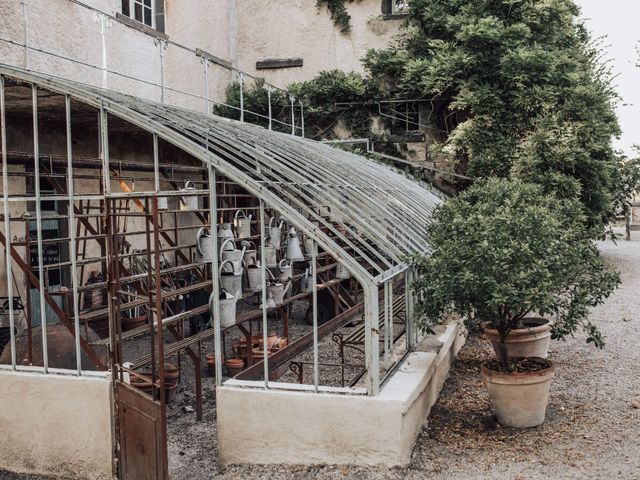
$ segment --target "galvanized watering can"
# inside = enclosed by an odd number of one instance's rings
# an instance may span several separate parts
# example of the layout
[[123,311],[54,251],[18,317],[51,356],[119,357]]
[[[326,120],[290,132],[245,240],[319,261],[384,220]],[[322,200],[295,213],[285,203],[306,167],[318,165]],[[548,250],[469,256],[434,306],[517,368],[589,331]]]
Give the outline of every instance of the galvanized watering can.
[[242,268],[238,271],[230,270],[225,266],[229,265],[232,269],[233,267],[232,261],[226,260],[220,265],[219,272],[221,289],[231,293],[237,299],[242,298]]
[[158,210],[168,210],[168,205],[169,197],[163,196],[159,196],[158,199]]
[[336,270],[335,277],[337,279],[349,279],[350,277],[350,273],[348,269],[340,262],[338,262],[336,266]]
[[[237,299],[232,294],[221,288],[219,299],[220,307],[220,323],[222,328],[226,328],[235,325],[236,321],[236,303]],[[213,305],[215,292],[211,294],[209,301],[209,306],[212,318],[214,316],[214,310]]]
[[228,239],[234,239],[233,231],[232,230],[231,223],[223,223],[219,225],[218,224],[217,236],[219,240],[220,243]]
[[243,259],[245,266],[253,265],[257,263],[257,248],[254,242],[244,240],[240,243],[243,248],[245,253]]
[[246,212],[242,210],[238,210],[234,217],[234,222],[236,229],[237,239],[243,239],[247,238],[251,236],[251,225],[252,215],[247,216]]
[[210,233],[208,229],[203,227],[198,230],[196,237],[196,258],[198,262],[207,263],[211,262],[213,260],[214,250],[214,240]]
[[311,268],[310,266],[306,268],[302,278],[301,279],[301,283],[300,287],[301,291],[306,292],[311,292],[313,289],[313,280],[312,275],[310,270]]
[[276,305],[282,304],[284,300],[285,295],[288,291],[291,285],[291,280],[286,284],[279,282],[269,284],[267,288],[268,293],[271,295]]
[[[198,210],[198,197],[195,195],[186,195],[180,197],[180,210],[187,211],[194,210]],[[191,181],[187,181],[181,191],[185,193],[185,194],[193,192],[196,190],[195,184]]]
[[315,248],[315,254],[317,257],[318,250],[317,245],[311,237],[307,236],[305,236],[303,240],[303,244],[305,253],[305,257],[308,259],[312,258],[312,253]]
[[292,262],[288,264],[286,259],[284,259],[280,261],[279,266],[280,271],[279,278],[282,281],[287,281],[291,279],[293,275],[293,267]]
[[290,227],[288,234],[287,246],[286,251],[286,258],[292,262],[297,261],[304,261],[304,256],[301,247],[300,241],[294,227]]
[[271,244],[275,247],[280,247],[282,240],[282,227],[284,223],[282,219],[278,225],[275,217],[271,217],[268,227],[268,235],[271,240]]
[[242,271],[242,265],[244,253],[244,249],[240,250],[235,248],[235,242],[231,239],[226,239],[221,245],[219,258],[222,263],[230,262],[230,266],[225,267],[226,272],[232,271],[236,275],[241,275]]
[[[264,247],[264,257],[265,255],[264,262],[265,266],[269,268],[275,268],[278,266],[277,255],[277,250],[276,246],[272,245],[271,243],[267,243]],[[270,242],[270,239],[267,241]]]
[[248,284],[248,291],[256,291],[262,289],[262,274],[260,265],[256,263],[250,265],[246,268]]

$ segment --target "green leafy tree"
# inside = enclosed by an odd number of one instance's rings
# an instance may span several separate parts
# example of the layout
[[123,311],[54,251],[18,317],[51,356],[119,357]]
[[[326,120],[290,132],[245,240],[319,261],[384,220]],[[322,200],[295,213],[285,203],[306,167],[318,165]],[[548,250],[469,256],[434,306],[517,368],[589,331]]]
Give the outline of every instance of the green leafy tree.
[[515,180],[493,178],[480,181],[461,194],[438,207],[428,228],[428,240],[434,251],[429,255],[416,256],[414,263],[417,275],[413,287],[417,297],[423,299],[418,304],[419,325],[429,331],[449,313],[455,312],[476,324],[488,323],[499,331],[503,347],[500,359],[505,369],[510,369],[504,342],[512,330],[521,327],[524,318],[531,315],[554,316],[552,338],[561,339],[573,334],[582,326],[587,335],[587,341],[599,347],[605,343],[596,326],[588,320],[589,309],[603,302],[614,290],[620,281],[618,273],[605,265],[596,246],[588,239],[581,205],[577,199],[561,199],[552,194],[545,194],[542,186]]
[[451,162],[461,171],[473,177],[507,177],[513,175],[539,183],[562,198],[579,197],[586,208],[588,225],[601,232],[614,209],[616,157],[610,141],[620,132],[613,106],[617,98],[612,88],[608,68],[599,62],[600,50],[591,40],[584,26],[578,21],[579,9],[572,0],[411,0],[408,27],[395,46],[385,50],[368,52],[363,61],[374,77],[392,76],[396,79],[400,97],[431,99],[436,123],[443,135],[431,151],[436,160]]

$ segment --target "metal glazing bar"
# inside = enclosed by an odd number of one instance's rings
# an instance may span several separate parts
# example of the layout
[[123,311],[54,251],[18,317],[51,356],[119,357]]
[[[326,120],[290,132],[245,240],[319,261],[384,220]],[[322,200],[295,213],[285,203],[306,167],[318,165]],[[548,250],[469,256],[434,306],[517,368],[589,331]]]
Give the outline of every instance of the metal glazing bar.
[[212,272],[212,281],[213,287],[210,302],[211,313],[214,330],[215,381],[217,386],[222,385],[222,349],[220,315],[220,283],[218,269],[218,242],[217,233],[215,229],[217,222],[217,188],[216,179],[217,175],[212,165],[208,165],[209,190],[210,204],[210,214],[211,233],[213,245],[213,252],[211,264]]
[[367,373],[366,383],[367,389],[369,395],[377,395],[379,392],[380,382],[379,359],[379,303],[378,286],[372,281],[362,285],[364,291],[365,307],[365,361]]
[[80,340],[79,298],[78,290],[79,284],[77,268],[76,235],[76,223],[73,196],[74,196],[74,187],[71,126],[71,100],[69,96],[65,94],[65,111],[67,154],[68,161],[67,168],[67,191],[69,198],[69,253],[71,264],[72,294],[73,302],[76,360],[76,366],[78,375],[82,375],[82,366]]
[[201,57],[204,66],[204,70],[205,94],[204,93],[205,101],[205,106],[204,111],[207,115],[209,112],[209,84],[208,75],[209,63],[209,59],[205,57]]
[[292,96],[290,96],[291,106],[291,135],[295,136],[295,108],[294,104],[295,98]]
[[[266,280],[265,243],[266,239],[265,230],[265,212],[264,201],[260,197],[260,221],[261,243],[261,252],[260,261],[261,275],[262,297],[262,313],[263,335],[263,353],[264,375],[264,388],[269,389],[268,345],[268,334],[267,311],[267,299]],[[248,338],[248,348],[251,348],[251,340]]]
[[268,105],[268,130],[272,130],[272,106],[271,99],[272,89],[271,85],[267,85]]
[[386,281],[383,285],[384,291],[384,355],[384,366],[386,370],[389,366],[390,358],[389,340],[390,332],[389,311],[390,303],[389,287],[390,283]]
[[[41,189],[40,184],[39,148],[38,103],[38,93],[36,85],[32,83],[32,104],[33,126],[34,161],[35,181],[35,196],[39,199],[35,202],[36,210],[37,244],[38,252],[39,293],[42,340],[42,352],[44,371],[48,374],[48,355],[47,332],[47,321],[45,297],[45,283],[42,236],[42,218],[40,194]],[[30,228],[27,223],[26,228]]]
[[153,149],[154,171],[154,189],[157,194],[160,190],[160,184],[159,161],[158,138],[157,134],[153,133]]
[[15,336],[15,317],[13,305],[13,283],[12,279],[11,234],[9,203],[7,200],[9,186],[8,179],[7,149],[6,128],[5,101],[4,77],[0,75],[0,145],[2,152],[3,197],[5,236],[7,240],[7,244],[5,248],[6,281],[7,289],[7,295],[9,299],[9,314],[11,361],[12,367],[15,371],[17,358]]
[[313,365],[314,387],[315,392],[318,393],[319,389],[319,367],[318,322],[318,309],[317,286],[317,243],[313,240],[312,245],[311,259],[312,265],[312,298],[313,320]]
[[409,349],[411,350],[415,347],[416,335],[415,323],[413,318],[414,312],[414,303],[412,291],[413,273],[413,268],[408,268],[405,273],[405,306],[406,326],[407,344]]
[[301,135],[304,139],[305,135],[305,131],[304,114],[304,106],[301,100],[298,102],[300,103],[301,117]]
[[386,347],[387,351],[392,352],[394,337],[395,337],[394,328],[394,296],[393,292],[394,282],[391,280],[387,282],[389,292],[388,297],[389,313],[388,317],[389,323],[385,332],[385,338],[388,343]]

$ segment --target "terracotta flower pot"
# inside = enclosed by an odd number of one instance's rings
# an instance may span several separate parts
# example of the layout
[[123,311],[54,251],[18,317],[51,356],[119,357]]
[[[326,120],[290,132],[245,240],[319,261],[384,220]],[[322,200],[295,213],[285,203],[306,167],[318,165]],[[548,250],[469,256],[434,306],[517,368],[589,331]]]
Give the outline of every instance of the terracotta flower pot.
[[171,385],[165,385],[165,401],[168,403],[172,402],[175,400],[177,393],[177,387],[176,383]]
[[518,428],[525,428],[537,426],[544,422],[551,380],[554,375],[554,366],[552,362],[544,359],[539,359],[550,365],[542,370],[531,372],[499,372],[482,365],[481,370],[484,382],[489,392],[498,421],[504,426]]
[[[512,330],[506,338],[507,353],[509,357],[534,357],[547,358],[551,335],[551,325],[549,319],[539,318],[525,318],[523,321],[525,328]],[[490,341],[498,358],[500,357],[499,349],[500,347],[500,336],[497,329],[486,326],[483,329],[486,336]]]
[[234,358],[235,359],[228,359],[226,362],[227,369],[229,377],[234,377],[242,371],[244,367],[244,362],[242,359],[238,359]]
[[153,383],[150,378],[142,378],[132,375],[130,379],[130,385],[140,390],[149,395],[151,395],[153,388]]
[[180,371],[178,366],[174,364],[168,363],[164,365],[164,370],[165,386],[175,385],[178,383]]

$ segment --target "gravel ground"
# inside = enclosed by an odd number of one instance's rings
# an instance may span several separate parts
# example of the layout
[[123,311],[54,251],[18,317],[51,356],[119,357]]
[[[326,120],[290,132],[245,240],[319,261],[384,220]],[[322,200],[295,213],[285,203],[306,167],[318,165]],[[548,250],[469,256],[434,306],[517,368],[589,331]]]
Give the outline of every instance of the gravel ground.
[[[640,356],[640,242],[637,238],[633,242],[604,243],[600,245],[604,257],[621,271],[623,284],[607,303],[595,309],[592,315],[606,337],[607,344],[604,350],[597,350],[586,344],[581,336],[562,343],[552,343],[550,358],[556,363],[556,376],[553,382],[546,422],[542,426],[522,431],[503,428],[496,422],[479,374],[479,362],[491,356],[490,347],[483,340],[472,337],[464,347],[438,402],[432,409],[428,424],[420,433],[409,467],[392,469],[336,466],[289,467],[285,466],[236,466],[220,470],[215,462],[214,407],[214,389],[209,383],[205,385],[206,397],[205,422],[197,424],[187,415],[170,415],[170,429],[177,427],[180,432],[179,439],[171,434],[170,449],[173,479],[255,479],[272,478],[285,479],[314,478],[323,479],[346,478],[373,480],[384,479],[502,479],[521,480],[558,478],[589,479],[640,479],[640,378],[637,372]],[[0,472],[0,480],[34,480],[45,477],[15,476]]]

